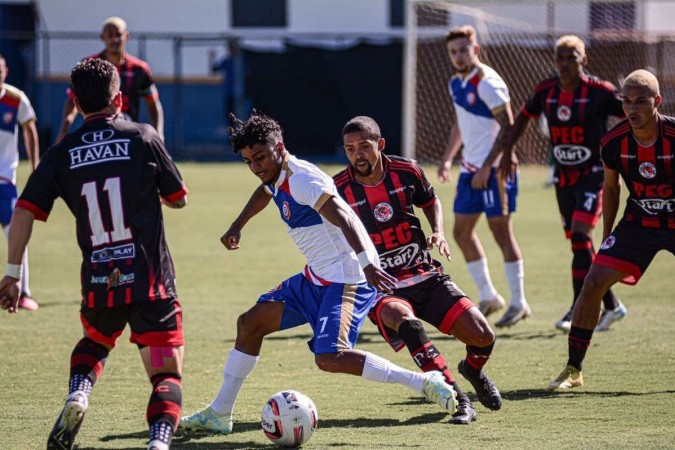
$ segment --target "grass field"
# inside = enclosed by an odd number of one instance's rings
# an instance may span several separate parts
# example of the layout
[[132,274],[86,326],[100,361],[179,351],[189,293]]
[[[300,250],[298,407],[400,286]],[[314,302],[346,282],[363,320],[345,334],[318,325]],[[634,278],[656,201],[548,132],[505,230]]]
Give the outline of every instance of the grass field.
[[[505,404],[500,412],[491,412],[475,402],[479,420],[470,426],[449,426],[446,414],[400,386],[374,384],[352,376],[323,374],[315,366],[306,345],[311,329],[306,326],[267,338],[258,366],[245,384],[235,411],[234,435],[183,434],[174,438],[174,449],[273,448],[260,430],[259,417],[266,398],[276,391],[293,387],[312,397],[319,411],[319,428],[306,448],[421,448],[498,448],[521,449],[560,448],[675,448],[675,300],[675,258],[661,252],[637,287],[618,286],[617,292],[629,309],[629,316],[606,333],[596,333],[584,369],[586,386],[570,393],[551,393],[542,389],[563,368],[567,357],[567,338],[552,327],[571,303],[570,250],[562,232],[552,189],[542,189],[546,168],[523,168],[515,230],[525,258],[527,297],[534,311],[532,318],[498,334],[495,350],[486,369],[501,390]],[[180,164],[180,168],[191,190],[188,208],[179,211],[165,210],[168,239],[176,266],[187,343],[184,372],[184,412],[191,412],[209,402],[220,386],[223,363],[235,336],[235,320],[264,292],[303,267],[303,259],[285,233],[276,209],[271,206],[245,228],[240,251],[228,253],[218,241],[257,184],[255,178],[240,164]],[[42,308],[36,313],[0,314],[0,450],[43,448],[67,390],[70,351],[81,335],[79,320],[79,252],[74,241],[74,223],[61,201],[46,224],[36,224],[30,250],[31,287]],[[78,439],[79,449],[146,448],[145,408],[150,391],[136,348],[128,343],[128,330],[120,339],[90,399],[90,408]],[[405,367],[415,367],[406,351],[394,354],[369,322],[364,325],[358,348],[380,354]],[[488,253],[493,280],[502,294],[507,292],[499,253],[482,220],[479,232]],[[430,334],[453,368],[465,353],[463,345],[433,330]],[[471,297],[477,294],[455,244],[455,257],[445,268]],[[450,236],[452,187],[442,184],[437,191],[446,208],[446,230]],[[460,383],[472,397],[472,387],[459,376]],[[326,166],[327,173],[337,173],[339,166]],[[1,243],[0,256],[6,257],[6,243]],[[429,179],[435,178],[434,169],[428,168]],[[26,177],[26,165],[21,166],[22,180]]]

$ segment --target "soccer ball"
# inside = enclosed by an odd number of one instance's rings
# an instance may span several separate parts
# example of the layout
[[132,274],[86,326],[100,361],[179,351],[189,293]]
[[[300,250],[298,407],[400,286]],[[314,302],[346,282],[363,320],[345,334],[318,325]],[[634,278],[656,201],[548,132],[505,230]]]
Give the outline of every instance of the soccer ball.
[[268,399],[263,409],[261,419],[262,430],[266,437],[276,444],[285,447],[297,447],[309,441],[318,425],[318,411],[310,398],[300,392],[292,390],[285,390],[276,393]]

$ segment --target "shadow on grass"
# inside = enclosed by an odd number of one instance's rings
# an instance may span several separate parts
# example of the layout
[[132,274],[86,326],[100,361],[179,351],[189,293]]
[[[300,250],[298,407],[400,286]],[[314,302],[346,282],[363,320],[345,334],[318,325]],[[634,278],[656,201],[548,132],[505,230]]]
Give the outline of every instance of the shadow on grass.
[[567,337],[567,335],[561,332],[556,331],[546,332],[511,332],[497,331],[496,336],[498,340],[521,340],[548,339],[552,339],[560,337]]
[[519,389],[521,390],[501,391],[503,399],[510,401],[514,401],[527,400],[535,398],[552,398],[561,397],[565,398],[584,397],[610,397],[641,396],[665,394],[674,394],[675,390],[643,392],[613,391],[551,391],[543,389]]

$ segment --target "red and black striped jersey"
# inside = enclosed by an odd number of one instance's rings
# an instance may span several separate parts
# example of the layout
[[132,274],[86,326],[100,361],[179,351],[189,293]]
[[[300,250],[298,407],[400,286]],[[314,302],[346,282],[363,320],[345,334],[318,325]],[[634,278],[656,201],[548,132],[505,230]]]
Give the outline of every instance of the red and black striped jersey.
[[662,228],[675,229],[675,174],[674,170],[675,148],[675,118],[658,115],[659,136],[653,145],[646,147],[639,144],[635,139],[628,121],[624,120],[603,137],[601,142],[603,162],[607,168],[618,171],[627,186],[629,193],[624,214],[624,220],[636,223],[646,228]]
[[168,154],[160,137],[151,126],[128,121],[119,116],[99,116],[89,117],[81,128],[71,133],[47,151],[30,177],[16,205],[28,209],[40,220],[46,221],[57,198],[62,198],[76,220],[76,237],[82,254],[81,275],[83,302],[84,308],[109,307],[138,302],[156,301],[176,298],[174,267],[165,238],[160,196],[172,203],[184,197],[187,192],[179,172]]
[[385,175],[382,181],[374,186],[364,185],[355,180],[354,169],[350,166],[333,177],[339,193],[353,209],[362,221],[379,253],[382,268],[400,281],[399,287],[415,284],[443,271],[442,265],[432,258],[426,244],[426,238],[413,207],[426,208],[438,200],[433,188],[426,178],[423,171],[415,161],[395,156],[389,156],[382,154]]
[[556,176],[559,188],[575,184],[581,177],[593,171],[601,171],[600,150],[600,140],[607,130],[607,116],[623,117],[622,103],[619,93],[611,83],[592,76],[582,76],[580,85],[573,92],[563,91],[558,77],[541,82],[520,111],[527,116],[536,120],[543,113],[547,120],[551,145],[556,164]]

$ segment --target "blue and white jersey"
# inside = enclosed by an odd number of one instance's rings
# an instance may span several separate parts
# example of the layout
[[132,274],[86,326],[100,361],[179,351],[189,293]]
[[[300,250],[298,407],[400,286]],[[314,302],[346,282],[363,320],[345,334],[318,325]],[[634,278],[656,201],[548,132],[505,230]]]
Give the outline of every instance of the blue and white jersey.
[[18,125],[22,125],[36,118],[35,113],[26,95],[20,90],[12,86],[5,83],[3,87],[0,91],[0,183],[12,184],[16,184],[16,170],[19,161],[18,144]]
[[[274,185],[270,184],[265,185],[266,191],[271,194],[280,211],[282,219],[287,226],[287,231],[308,262],[304,272],[305,277],[317,285],[327,285],[331,283],[341,283],[354,284],[366,282],[365,276],[358,262],[356,255],[344,236],[341,229],[327,221],[318,211],[332,197],[339,203],[343,203],[346,211],[354,216],[354,222],[364,237],[368,235],[361,222],[351,209],[338,194],[333,180],[316,166],[291,155],[287,155],[283,164],[280,176]],[[377,253],[370,239],[365,239],[368,246],[366,250],[373,255]]]
[[[491,67],[479,63],[464,79],[458,74],[452,77],[449,82],[449,89],[454,103],[457,120],[464,146],[463,151],[462,172],[475,172],[481,167],[492,149],[495,140],[500,130],[500,126],[492,114],[492,110],[504,105],[510,101],[508,88],[502,78]],[[495,165],[499,162],[497,158]]]

